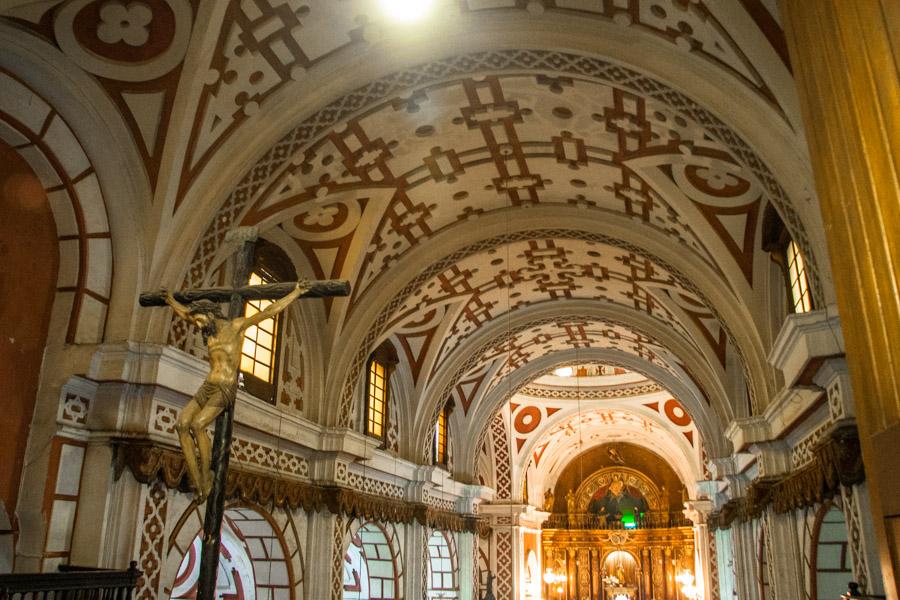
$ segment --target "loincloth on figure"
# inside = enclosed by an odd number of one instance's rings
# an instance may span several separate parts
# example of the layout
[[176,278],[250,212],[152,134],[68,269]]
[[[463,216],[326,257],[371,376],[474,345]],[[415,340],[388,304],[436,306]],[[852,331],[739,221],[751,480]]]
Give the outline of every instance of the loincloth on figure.
[[205,406],[209,398],[216,394],[220,394],[224,401],[224,405],[228,406],[232,405],[236,397],[237,383],[217,383],[208,381],[204,381],[201,387],[196,394],[194,398],[200,406]]

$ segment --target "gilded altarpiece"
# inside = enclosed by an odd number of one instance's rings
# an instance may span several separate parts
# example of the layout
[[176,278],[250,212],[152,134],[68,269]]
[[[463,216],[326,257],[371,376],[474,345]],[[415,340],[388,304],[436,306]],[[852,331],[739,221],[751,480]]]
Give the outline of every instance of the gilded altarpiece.
[[[543,565],[567,577],[560,593],[556,586],[545,585],[544,598],[548,600],[613,600],[612,592],[624,594],[631,600],[682,600],[683,596],[675,579],[678,574],[687,571],[693,572],[694,560],[694,536],[691,527],[651,528],[626,531],[545,529],[542,533]],[[616,563],[615,553],[623,553],[631,559]],[[604,582],[604,578],[611,576],[619,580],[618,584],[611,585]]]
[[670,512],[672,507],[664,494],[647,475],[629,468],[620,466],[600,469],[584,479],[568,499],[567,513],[552,515],[542,531],[541,539],[544,568],[565,576],[563,583],[544,584],[543,597],[550,600],[684,600],[675,577],[687,571],[694,572],[694,533],[681,514]]

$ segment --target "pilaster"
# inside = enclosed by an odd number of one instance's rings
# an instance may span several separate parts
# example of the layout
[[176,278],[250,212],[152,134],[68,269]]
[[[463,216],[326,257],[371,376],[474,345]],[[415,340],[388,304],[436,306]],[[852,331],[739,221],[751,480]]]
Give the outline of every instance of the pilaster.
[[305,578],[305,590],[308,598],[340,600],[341,595],[334,596],[335,576],[340,583],[343,576],[342,566],[343,562],[343,539],[346,529],[344,517],[325,511],[308,513],[308,519],[306,547],[308,551]]
[[685,516],[693,523],[694,541],[694,570],[697,586],[700,590],[700,598],[711,597],[712,589],[712,584],[710,576],[710,565],[712,560],[717,560],[717,557],[711,555],[710,549],[708,520],[713,508],[713,502],[709,500],[693,500],[685,503]]
[[766,543],[770,551],[770,556],[775,560],[767,560],[770,577],[770,584],[776,599],[786,598],[803,598],[804,590],[803,582],[807,574],[802,567],[802,561],[794,515],[790,513],[778,514],[769,506],[764,516]]
[[476,542],[476,534],[467,532],[460,532],[457,536],[457,555],[459,579],[460,600],[480,600],[476,593],[477,583],[474,578],[477,561],[476,554],[477,549]]
[[896,474],[896,461],[900,453],[900,350],[896,334],[900,329],[900,210],[900,158],[900,120],[897,109],[900,93],[900,4],[892,0],[831,1],[781,0],[780,6],[802,113],[828,243],[838,305],[844,318],[842,326],[853,385],[858,401],[855,405],[861,444],[871,495],[872,517],[888,599],[898,600],[897,581],[900,567],[900,479]]

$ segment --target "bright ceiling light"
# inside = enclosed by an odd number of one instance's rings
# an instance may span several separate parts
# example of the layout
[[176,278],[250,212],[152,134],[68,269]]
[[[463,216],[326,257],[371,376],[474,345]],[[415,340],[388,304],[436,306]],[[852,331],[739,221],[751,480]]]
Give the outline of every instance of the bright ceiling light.
[[574,368],[570,366],[568,367],[564,367],[558,368],[553,371],[554,375],[560,377],[571,377],[574,372]]
[[394,21],[407,23],[411,23],[422,19],[430,13],[434,4],[434,0],[379,0],[383,11],[387,17]]

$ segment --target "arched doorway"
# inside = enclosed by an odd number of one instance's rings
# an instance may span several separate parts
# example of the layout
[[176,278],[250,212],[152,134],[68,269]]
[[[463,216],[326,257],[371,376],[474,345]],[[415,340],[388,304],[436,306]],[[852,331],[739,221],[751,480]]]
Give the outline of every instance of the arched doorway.
[[382,526],[374,522],[367,522],[355,529],[351,528],[349,544],[344,556],[343,571],[343,600],[394,600],[401,597],[399,582],[400,576],[395,536],[388,533]]
[[813,551],[811,565],[811,596],[812,600],[837,598],[847,590],[847,583],[853,579],[846,521],[842,510],[833,503],[829,503],[820,508],[813,531]]
[[[293,574],[290,565],[286,559],[285,544],[272,524],[262,513],[250,508],[230,508],[225,511],[221,539],[221,550],[215,596],[229,600],[294,600]],[[195,598],[199,571],[201,540],[199,532],[181,560],[170,595],[173,600]]]
[[459,589],[457,559],[455,548],[452,538],[441,531],[433,531],[428,539],[428,562],[427,566],[428,578],[427,599],[450,599],[455,600],[459,598]]

